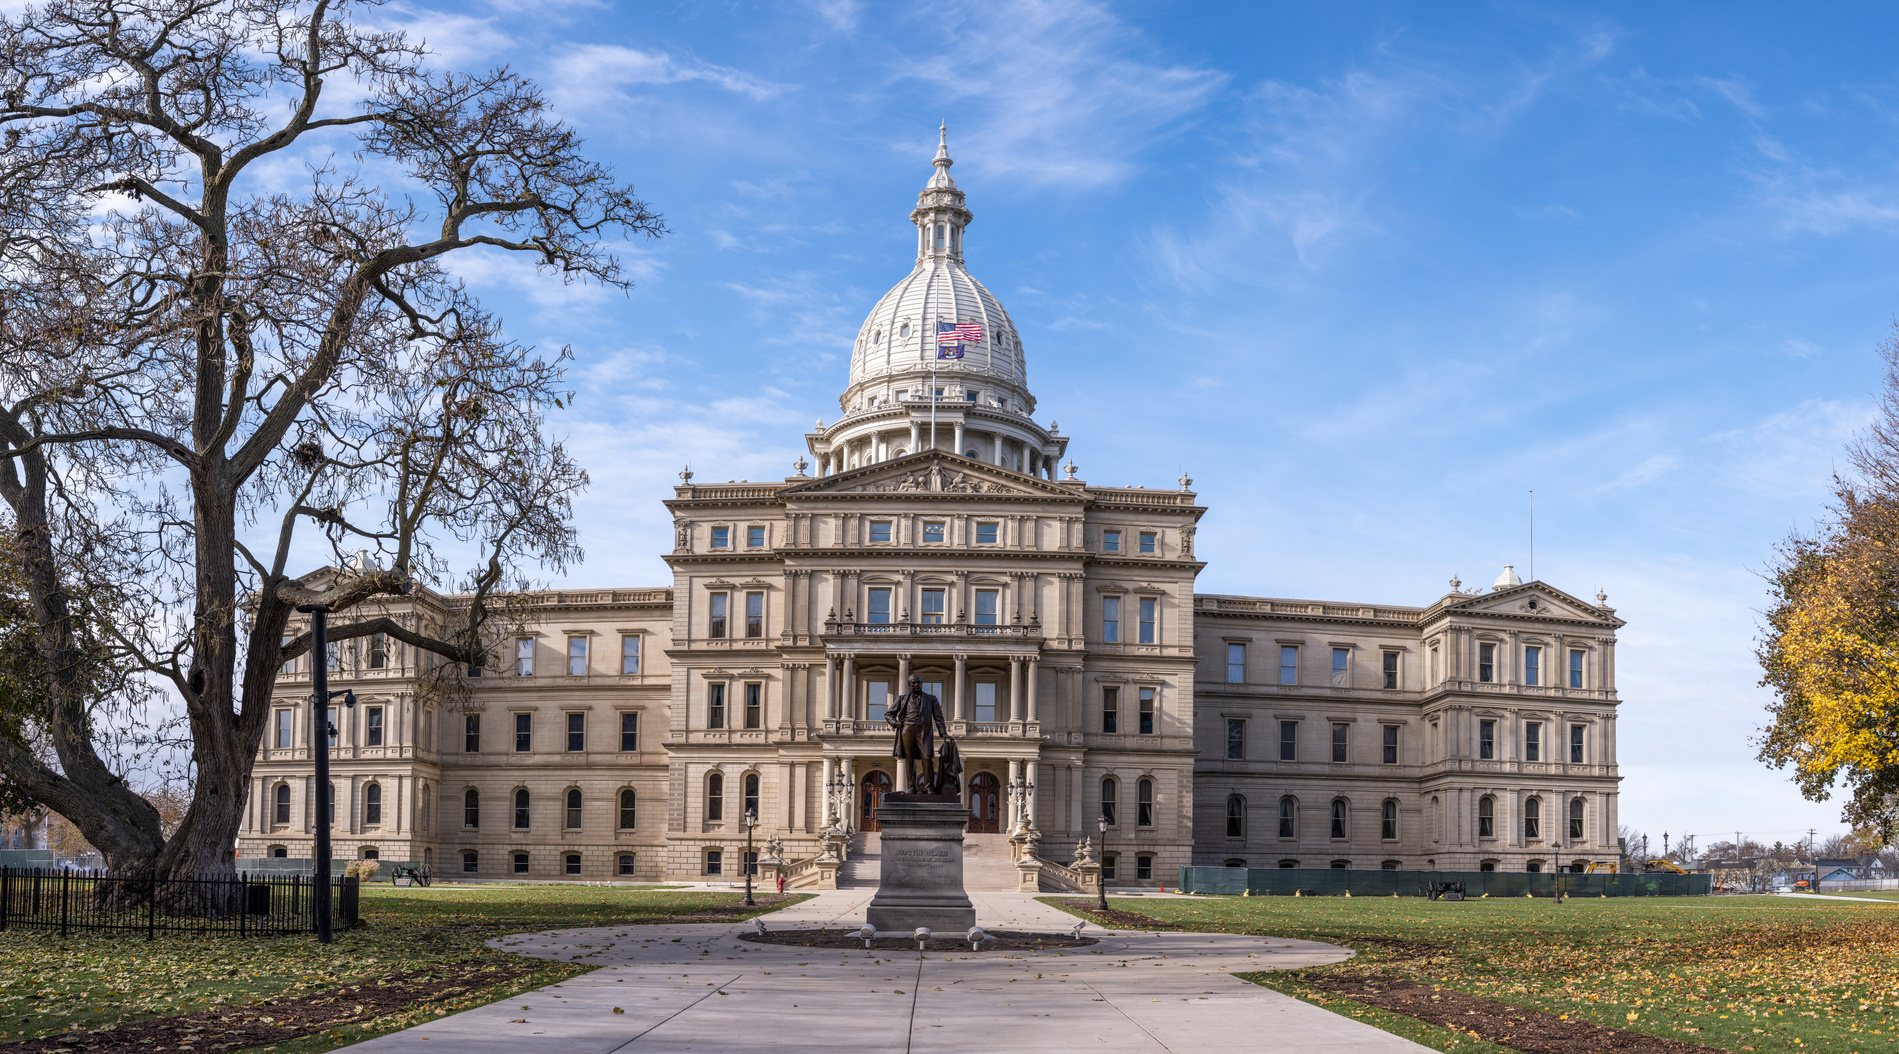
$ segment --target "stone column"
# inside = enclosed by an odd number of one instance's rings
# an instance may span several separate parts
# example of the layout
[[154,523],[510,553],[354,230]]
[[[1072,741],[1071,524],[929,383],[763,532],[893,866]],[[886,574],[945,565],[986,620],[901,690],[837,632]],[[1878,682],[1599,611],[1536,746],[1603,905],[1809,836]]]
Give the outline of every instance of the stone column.
[[1008,715],[1001,719],[1005,721],[1019,720],[1022,712],[1021,701],[1023,660],[1021,656],[1011,656],[1010,687],[1008,703]]
[[[794,778],[796,767],[794,763],[787,761],[779,764],[780,788],[783,822],[787,830],[797,830],[797,805]],[[761,822],[765,819],[761,815]]]
[[1004,437],[1000,432],[992,433],[994,447],[993,452],[993,464],[1000,467],[1004,464]]
[[838,715],[840,719],[855,719],[854,656],[848,653],[844,656],[841,680],[839,684],[840,706]]
[[920,438],[919,424],[917,420],[912,418],[910,425],[910,444],[909,449],[912,454],[919,450]]
[[953,451],[961,456],[964,452],[964,423],[959,420],[954,423],[954,441],[956,449]]
[[1005,827],[1005,832],[1014,828],[1021,817],[1021,802],[1014,792],[1015,784],[1021,780],[1023,762],[1019,759],[1009,759],[1006,782],[1004,792],[1009,804],[1008,821]]
[[1038,678],[1038,663],[1036,658],[1030,657],[1027,662],[1026,675],[1026,721],[1039,721],[1037,682]]
[[910,672],[910,654],[899,654],[899,661],[898,682],[897,693],[902,693],[908,691],[908,680]]
[[965,689],[967,656],[958,653],[955,657],[953,720],[964,721],[968,720],[965,704]]
[[837,771],[835,759],[825,756],[821,761],[821,770],[822,826],[827,828],[833,825],[835,818],[832,783]]
[[836,656],[827,654],[825,676],[825,718],[835,720],[838,716],[838,662]]

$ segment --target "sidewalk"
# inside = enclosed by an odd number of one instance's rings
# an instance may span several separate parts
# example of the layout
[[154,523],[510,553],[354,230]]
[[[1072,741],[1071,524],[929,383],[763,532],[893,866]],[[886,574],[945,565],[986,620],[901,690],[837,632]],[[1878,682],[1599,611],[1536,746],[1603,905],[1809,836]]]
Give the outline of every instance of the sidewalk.
[[[1315,1054],[1410,1054],[1427,1048],[1229,975],[1238,972],[1323,965],[1351,957],[1347,949],[1314,942],[1220,934],[1134,933],[1085,927],[1101,944],[1058,952],[917,955],[757,944],[736,939],[754,924],[604,927],[513,936],[492,943],[514,953],[602,965],[598,971],[540,990],[353,1046],[352,1052],[586,1054],[731,1051],[736,1049],[985,1052],[1087,1050],[1182,1054],[1294,1048]],[[1019,893],[974,893],[978,922],[986,928],[1067,930],[1078,920]],[[859,926],[872,890],[832,891],[763,918],[772,929]]]

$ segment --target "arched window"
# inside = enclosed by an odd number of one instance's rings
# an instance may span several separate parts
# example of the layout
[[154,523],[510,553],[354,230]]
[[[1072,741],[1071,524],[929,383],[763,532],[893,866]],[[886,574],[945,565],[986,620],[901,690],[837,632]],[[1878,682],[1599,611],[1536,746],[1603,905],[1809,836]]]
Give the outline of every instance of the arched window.
[[422,784],[420,791],[420,808],[419,812],[420,826],[424,831],[432,828],[432,789],[430,785]]
[[286,824],[290,823],[291,789],[288,784],[279,783],[274,789],[274,822],[278,824]]
[[529,821],[530,793],[524,788],[516,790],[514,794],[514,813],[513,826],[517,829],[525,829],[529,827]]
[[1580,842],[1584,837],[1584,815],[1585,803],[1583,799],[1577,798],[1571,801],[1569,815],[1569,837],[1572,842]]
[[1153,791],[1154,785],[1152,779],[1142,778],[1137,783],[1137,826],[1150,827],[1154,826],[1153,809]]
[[1100,792],[1100,815],[1105,818],[1109,825],[1116,825],[1117,821],[1115,811],[1116,807],[1117,787],[1115,780],[1108,778],[1102,780]]
[[1334,799],[1331,804],[1331,829],[1330,836],[1334,839],[1343,839],[1348,837],[1347,804],[1344,799]]
[[475,828],[479,826],[479,794],[478,790],[471,788],[464,792],[464,826],[468,828]]
[[382,793],[380,785],[376,782],[365,785],[363,821],[364,825],[379,825],[381,821]]
[[1495,838],[1495,799],[1487,794],[1480,799],[1478,805],[1478,838]]
[[1245,831],[1244,800],[1238,795],[1230,795],[1226,802],[1226,838],[1243,838]]
[[1386,799],[1381,805],[1381,838],[1391,840],[1398,838],[1398,802],[1394,799]]
[[1525,800],[1523,829],[1525,839],[1535,840],[1540,838],[1540,820],[1541,804],[1538,798],[1533,797]]
[[707,777],[705,816],[706,822],[721,822],[723,818],[723,777],[721,773],[713,772]]
[[565,813],[565,829],[574,830],[581,828],[582,812],[582,793],[577,789],[569,789],[566,794]]
[[744,814],[756,818],[759,810],[760,786],[760,776],[755,773],[747,773],[743,780]]
[[1293,797],[1287,796],[1281,799],[1279,803],[1278,837],[1283,838],[1296,838],[1296,820],[1297,802]]
[[636,793],[632,788],[622,789],[619,798],[619,828],[623,830],[633,830],[636,825]]
[[333,782],[328,784],[328,793],[325,814],[325,821],[334,826],[335,819],[337,795],[335,786]]

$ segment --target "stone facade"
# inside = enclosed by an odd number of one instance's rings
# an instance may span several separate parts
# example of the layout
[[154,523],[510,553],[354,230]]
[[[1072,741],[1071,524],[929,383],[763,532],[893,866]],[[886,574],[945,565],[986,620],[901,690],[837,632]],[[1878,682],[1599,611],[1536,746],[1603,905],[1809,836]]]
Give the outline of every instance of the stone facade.
[[[915,672],[937,693],[963,754],[972,832],[1029,832],[1041,857],[1066,864],[1107,814],[1115,881],[1168,882],[1182,864],[1521,869],[1615,860],[1614,611],[1508,573],[1487,593],[1453,591],[1427,607],[1387,607],[1195,594],[1194,530],[1204,510],[1186,478],[1164,488],[1095,486],[1057,469],[1068,439],[1035,422],[1022,348],[1006,312],[963,267],[963,232],[971,220],[944,145],[916,210],[918,256],[912,272],[878,303],[858,336],[840,420],[805,435],[816,467],[777,482],[695,483],[689,471],[666,503],[675,521],[670,588],[547,591],[519,596],[492,647],[504,667],[469,672],[458,691],[433,690],[434,660],[393,641],[345,641],[332,659],[331,687],[353,689],[360,705],[338,711],[336,855],[426,861],[448,877],[613,880],[689,879],[740,874],[750,812],[756,848],[776,835],[788,860],[817,855],[826,829],[873,827],[877,795],[901,780],[880,706]],[[307,659],[286,667],[271,728],[257,758],[240,854],[309,856],[312,827]],[[385,606],[415,627],[447,626],[466,599],[420,592]],[[973,321],[981,330],[939,358],[938,330]]]

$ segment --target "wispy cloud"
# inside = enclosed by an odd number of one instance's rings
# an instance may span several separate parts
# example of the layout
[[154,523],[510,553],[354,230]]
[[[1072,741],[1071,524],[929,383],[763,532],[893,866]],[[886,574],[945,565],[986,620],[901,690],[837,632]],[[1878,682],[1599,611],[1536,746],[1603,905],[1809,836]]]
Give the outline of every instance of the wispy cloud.
[[704,83],[756,101],[778,95],[785,87],[737,70],[657,51],[646,51],[617,44],[589,44],[572,47],[554,56],[549,65],[550,96],[564,113],[587,110],[624,100],[627,90],[650,86]]

